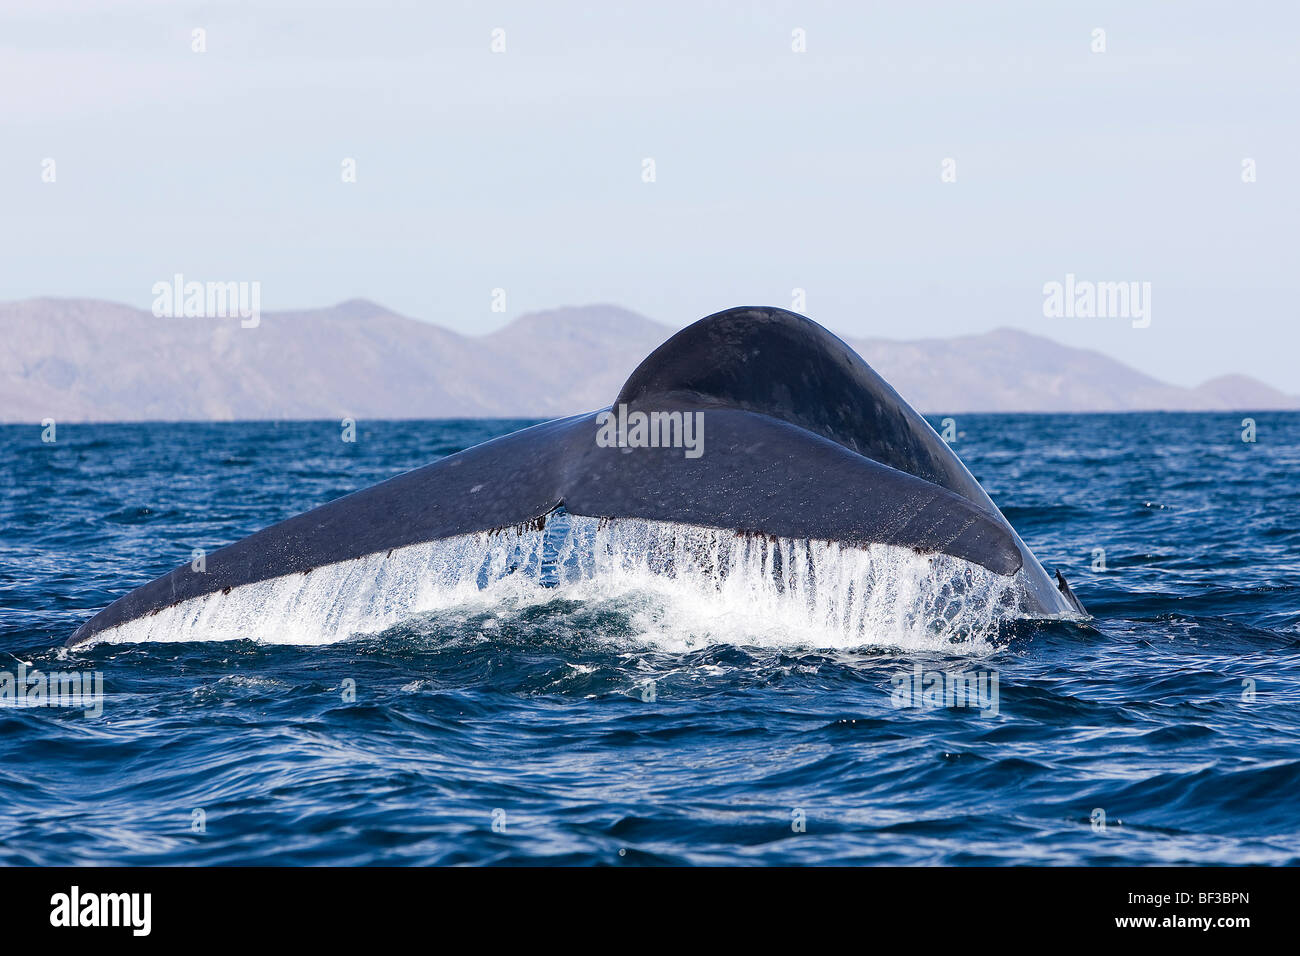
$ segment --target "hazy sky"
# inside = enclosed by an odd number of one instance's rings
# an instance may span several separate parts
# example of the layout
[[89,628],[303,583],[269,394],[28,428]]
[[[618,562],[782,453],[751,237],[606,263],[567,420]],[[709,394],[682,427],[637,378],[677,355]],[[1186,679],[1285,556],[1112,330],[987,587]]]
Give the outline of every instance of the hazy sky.
[[[400,312],[472,333],[488,332],[524,312],[561,305],[611,301],[676,326],[734,304],[792,305],[792,289],[806,289],[806,313],[839,333],[905,338],[973,333],[1010,325],[1105,352],[1179,385],[1238,370],[1300,393],[1300,317],[1296,308],[1300,159],[1300,6],[1292,3],[711,3],[196,3],[0,1],[0,300],[42,295],[103,297],[148,308],[153,284],[180,271],[189,279],[260,281],[265,310],[369,297]],[[1135,329],[1127,318],[1044,318],[1043,286],[1070,273],[1082,280],[1151,282],[1151,326]],[[506,313],[491,311],[493,288],[506,289]],[[356,159],[357,182],[342,182],[343,159]],[[192,52],[193,29],[206,30],[206,53]],[[1242,182],[1243,159],[1254,159],[1257,182]],[[792,51],[795,29],[806,31],[806,53]],[[505,53],[491,52],[495,28],[504,29]],[[54,159],[55,182],[42,181],[43,160]],[[940,178],[947,158],[955,161],[956,182]],[[654,159],[655,182],[643,182],[644,159]],[[1091,51],[1100,26],[1107,51]]]

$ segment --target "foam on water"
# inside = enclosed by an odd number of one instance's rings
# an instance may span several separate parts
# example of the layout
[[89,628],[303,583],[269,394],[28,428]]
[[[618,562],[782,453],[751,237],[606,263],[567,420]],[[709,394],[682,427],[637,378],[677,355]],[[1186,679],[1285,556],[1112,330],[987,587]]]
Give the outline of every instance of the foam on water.
[[187,601],[104,632],[98,639],[125,642],[253,639],[269,643],[319,644],[382,631],[416,615],[449,609],[498,611],[506,616],[560,599],[611,605],[629,617],[640,640],[670,650],[686,650],[715,643],[836,648],[876,645],[980,652],[991,648],[1001,622],[1025,615],[1026,602],[1018,581],[946,555],[919,555],[907,549],[877,544],[862,548],[834,543],[745,536],[726,530],[630,519],[606,521],[560,514],[552,516],[544,529],[518,528],[429,542],[253,584]]

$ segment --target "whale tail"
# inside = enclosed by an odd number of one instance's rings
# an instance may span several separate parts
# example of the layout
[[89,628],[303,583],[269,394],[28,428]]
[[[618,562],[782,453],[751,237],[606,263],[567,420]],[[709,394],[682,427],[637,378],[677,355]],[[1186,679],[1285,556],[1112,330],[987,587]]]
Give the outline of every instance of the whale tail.
[[1059,592],[978,483],[924,420],[846,344],[806,317],[774,308],[739,308],[712,315],[673,335],[634,370],[610,409],[549,422],[477,446],[281,522],[210,554],[202,572],[185,565],[119,599],[84,624],[68,641],[74,645],[117,625],[205,595],[428,541],[529,524],[561,507],[578,516],[674,522],[782,538],[893,545],[926,554],[948,554],[1006,576],[1018,574],[1037,609],[1054,614],[1081,607],[1064,585]]

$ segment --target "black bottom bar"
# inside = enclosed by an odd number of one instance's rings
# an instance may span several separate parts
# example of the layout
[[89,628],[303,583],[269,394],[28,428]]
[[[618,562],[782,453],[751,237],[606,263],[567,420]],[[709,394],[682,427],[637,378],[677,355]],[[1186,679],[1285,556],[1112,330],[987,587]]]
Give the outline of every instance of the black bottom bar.
[[1260,928],[1275,934],[1296,922],[1296,911],[1283,912],[1297,888],[1296,870],[1145,868],[1089,869],[568,869],[246,869],[238,868],[94,869],[0,870],[8,927],[26,942],[31,931],[89,942],[97,938],[276,942],[340,944],[352,939],[375,945],[375,932],[428,934],[433,925],[495,942],[507,937],[528,941],[587,938],[594,928],[655,936],[680,921],[702,917],[734,939],[765,935],[777,925],[849,926],[864,941],[884,932],[906,932],[910,938],[953,944],[1023,932],[1052,933],[1066,940],[1133,937],[1148,941],[1199,936],[1229,944]]

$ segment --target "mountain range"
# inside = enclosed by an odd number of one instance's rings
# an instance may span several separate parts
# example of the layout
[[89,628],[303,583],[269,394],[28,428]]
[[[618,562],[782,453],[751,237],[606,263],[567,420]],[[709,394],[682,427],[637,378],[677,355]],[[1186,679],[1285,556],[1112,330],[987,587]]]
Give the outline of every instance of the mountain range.
[[[529,313],[486,335],[468,336],[393,312],[368,300],[352,300],[317,310],[264,313],[257,328],[242,328],[238,319],[163,318],[122,304],[86,299],[39,298],[0,304],[0,422],[272,419],[498,417],[551,418],[607,406],[633,367],[676,330],[614,305],[592,305]],[[1069,347],[1030,333],[1005,328],[978,335],[926,340],[845,339],[919,411],[936,414],[979,411],[1254,410],[1300,408],[1300,396],[1288,395],[1244,375],[1224,375],[1191,389],[1167,384],[1097,352]]]

